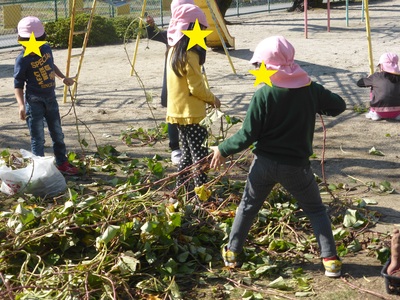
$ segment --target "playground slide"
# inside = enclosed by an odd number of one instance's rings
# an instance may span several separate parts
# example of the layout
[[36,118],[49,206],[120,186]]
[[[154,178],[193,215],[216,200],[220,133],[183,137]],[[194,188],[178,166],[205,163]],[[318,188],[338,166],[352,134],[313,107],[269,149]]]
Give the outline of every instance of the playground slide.
[[215,0],[208,0],[209,5],[208,7],[207,0],[194,0],[195,4],[201,8],[205,14],[210,27],[206,29],[214,31],[209,35],[208,35],[206,39],[206,43],[208,47],[213,48],[222,47],[222,43],[217,31],[216,26],[211,14],[213,10],[217,24],[227,48],[235,48],[235,39],[229,33],[224,21],[224,19],[221,14],[217,5],[216,4]]

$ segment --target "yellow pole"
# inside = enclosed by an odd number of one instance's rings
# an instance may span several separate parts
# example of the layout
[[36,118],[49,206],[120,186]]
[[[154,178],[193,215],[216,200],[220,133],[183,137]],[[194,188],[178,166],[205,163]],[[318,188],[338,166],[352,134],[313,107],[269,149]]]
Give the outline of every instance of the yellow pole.
[[[67,54],[67,60],[65,76],[68,77],[70,76],[70,70],[71,56],[73,39],[74,31],[76,8],[76,0],[73,0],[70,15],[70,27],[69,38]],[[63,103],[66,103],[67,99],[68,86],[64,84],[63,99]]]
[[368,43],[368,52],[369,60],[370,74],[373,74],[374,72],[373,56],[372,53],[371,39],[370,24],[369,15],[368,0],[363,0],[364,2],[364,6],[366,25],[366,31]]
[[234,74],[237,74],[227,48],[223,37],[219,27],[219,23],[217,21],[216,17],[212,8],[210,4],[209,0],[206,0],[211,16],[215,24],[215,27],[217,31],[217,33],[219,37],[224,50],[225,54],[227,57],[231,67]]
[[[133,76],[135,63],[136,59],[137,52],[140,39],[140,34],[141,30],[140,29],[136,38],[135,48],[132,60],[132,64],[130,76]],[[141,29],[143,24],[143,20],[145,12],[147,0],[144,0],[143,2],[141,14],[139,22],[139,27],[137,28]]]

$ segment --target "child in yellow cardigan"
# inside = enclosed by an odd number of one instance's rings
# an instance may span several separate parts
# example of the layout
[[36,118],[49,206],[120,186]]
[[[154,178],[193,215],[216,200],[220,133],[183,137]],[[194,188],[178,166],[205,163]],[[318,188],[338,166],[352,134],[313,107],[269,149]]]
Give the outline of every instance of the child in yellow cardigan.
[[[209,26],[204,14],[198,6],[191,4],[183,4],[173,11],[167,34],[169,47],[167,59],[167,84],[168,96],[167,113],[166,122],[178,125],[179,137],[182,150],[182,156],[178,166],[178,172],[195,163],[196,163],[208,155],[208,148],[201,146],[208,136],[207,129],[199,124],[202,119],[206,116],[206,104],[220,107],[220,101],[206,86],[203,79],[201,71],[201,65],[205,63],[206,50],[198,46],[194,46],[187,51],[189,38],[182,33],[182,30],[188,30],[192,29],[197,19],[203,29]],[[207,180],[207,176],[198,166],[194,180],[195,186],[202,186]],[[185,174],[180,174],[177,179],[177,187],[187,183],[191,175],[187,173]]]

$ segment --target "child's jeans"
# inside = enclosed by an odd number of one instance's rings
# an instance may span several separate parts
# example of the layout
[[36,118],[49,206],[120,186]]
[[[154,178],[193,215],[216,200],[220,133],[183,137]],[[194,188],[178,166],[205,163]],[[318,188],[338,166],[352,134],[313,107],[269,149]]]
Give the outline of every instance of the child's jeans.
[[46,120],[47,124],[53,144],[53,150],[57,165],[61,164],[67,160],[66,155],[66,147],[64,141],[64,136],[62,130],[58,104],[55,97],[49,97],[49,98],[26,95],[26,120],[31,136],[31,147],[32,153],[38,156],[44,156],[44,144],[45,140],[44,135],[44,119]]
[[283,165],[264,157],[255,155],[254,159],[250,168],[244,192],[233,223],[229,239],[228,249],[234,252],[241,252],[251,226],[254,220],[267,197],[276,183],[280,183],[297,200],[299,205],[310,219],[313,230],[321,251],[321,257],[330,257],[336,255],[336,248],[332,232],[331,224],[325,207],[320,196],[320,193],[312,171],[309,165],[301,167],[297,166]]

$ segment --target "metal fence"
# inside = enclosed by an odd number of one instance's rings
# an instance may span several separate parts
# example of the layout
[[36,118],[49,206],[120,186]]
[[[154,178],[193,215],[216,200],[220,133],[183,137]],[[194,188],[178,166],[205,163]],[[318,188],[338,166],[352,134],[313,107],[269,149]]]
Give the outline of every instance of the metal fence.
[[[0,49],[10,47],[18,46],[17,39],[17,24],[21,18],[32,15],[36,16],[44,22],[48,22],[57,20],[61,18],[68,18],[73,0],[0,0]],[[290,6],[291,0],[233,0],[225,16],[239,15],[286,8]],[[135,16],[139,16],[142,9],[143,1],[139,0],[108,0],[106,1],[98,1],[96,7],[95,13],[98,15],[112,18],[121,14],[129,14]],[[146,9],[155,19],[161,26],[168,24],[170,13],[169,8],[171,0],[147,0]],[[82,0],[83,9],[90,9],[93,2],[92,0]]]

